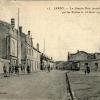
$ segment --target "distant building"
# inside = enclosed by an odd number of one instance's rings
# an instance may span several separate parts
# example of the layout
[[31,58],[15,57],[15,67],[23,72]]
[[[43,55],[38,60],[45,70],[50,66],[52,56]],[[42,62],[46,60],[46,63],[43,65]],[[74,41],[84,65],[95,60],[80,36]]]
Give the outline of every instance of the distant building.
[[40,61],[41,53],[39,50],[39,44],[37,44],[37,48],[34,48],[33,46],[33,70],[32,68],[33,71],[38,70],[40,70],[40,63],[41,65]]
[[43,53],[42,52],[40,59],[41,64],[39,65],[41,65],[40,68],[41,70],[45,70],[48,66],[48,57]]
[[49,65],[50,67],[50,69],[55,69],[56,65],[55,66],[55,62],[54,62],[52,57],[50,58],[46,55],[43,53],[42,52],[40,60],[41,62],[40,66],[41,64],[40,69],[43,70],[44,70],[48,68]]
[[89,66],[91,70],[96,70],[94,71],[99,70],[100,70],[100,53],[88,53],[83,51],[79,51],[78,49],[77,53],[71,54],[72,53],[68,53],[68,62],[70,66],[71,69],[75,69],[76,68],[77,69],[78,68],[82,70],[83,70],[87,67],[85,66]]
[[51,56],[50,63],[50,68],[52,69],[56,69],[56,65],[53,59],[52,58]]

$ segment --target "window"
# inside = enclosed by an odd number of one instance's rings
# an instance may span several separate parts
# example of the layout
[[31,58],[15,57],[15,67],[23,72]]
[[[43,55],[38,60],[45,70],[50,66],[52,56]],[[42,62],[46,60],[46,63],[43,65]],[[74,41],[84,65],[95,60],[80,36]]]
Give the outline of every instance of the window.
[[96,56],[94,54],[93,58],[96,59]]
[[32,50],[32,57],[33,55],[33,48]]
[[29,48],[29,55],[31,55],[31,48]]
[[85,63],[86,68],[88,65],[88,63]]
[[94,63],[96,64],[94,65],[98,67],[98,63]]
[[98,63],[95,63],[95,71],[99,70],[98,69]]

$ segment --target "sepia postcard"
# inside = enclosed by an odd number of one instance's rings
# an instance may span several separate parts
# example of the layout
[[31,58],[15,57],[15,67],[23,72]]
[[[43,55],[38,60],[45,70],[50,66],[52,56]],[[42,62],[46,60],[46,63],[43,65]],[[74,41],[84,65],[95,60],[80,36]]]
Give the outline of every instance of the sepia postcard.
[[100,0],[0,0],[0,100],[100,100]]

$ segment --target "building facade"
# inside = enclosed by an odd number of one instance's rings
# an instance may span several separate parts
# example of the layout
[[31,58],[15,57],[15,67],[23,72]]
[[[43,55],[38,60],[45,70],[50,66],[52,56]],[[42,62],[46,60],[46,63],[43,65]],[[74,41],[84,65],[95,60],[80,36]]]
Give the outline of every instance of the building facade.
[[40,59],[40,64],[41,62],[40,67],[40,69],[43,70],[47,69],[49,65],[50,69],[55,69],[56,66],[54,60],[53,60],[51,56],[51,58],[47,56],[43,53],[42,52]]
[[[1,64],[2,62],[2,67],[4,65],[9,66],[10,63],[11,66],[15,66],[18,62],[18,64],[21,64],[21,46],[20,37],[17,30],[16,31],[14,24],[15,26],[15,21],[12,17],[11,22],[11,24],[1,21],[0,22],[0,58],[2,59]],[[18,42],[18,46],[17,44]],[[18,47],[18,51],[17,49]],[[4,62],[3,60],[4,59]],[[9,61],[9,64],[8,63]]]
[[41,54],[39,50],[39,44],[37,44],[37,48],[34,48],[32,39],[30,31],[28,31],[28,34],[23,33],[22,31],[22,27],[20,27],[19,30],[20,30],[21,38],[21,50],[22,54],[21,57],[22,67],[23,65],[26,69],[27,66],[29,66],[31,71],[41,70],[40,69],[40,56]]
[[0,72],[3,72],[3,67],[4,65],[7,66],[7,70],[9,71],[9,67],[13,67],[15,71],[15,67],[17,66],[19,70],[20,69],[24,68],[24,71],[26,71],[27,67],[29,67],[31,72],[38,70],[42,70],[43,69],[49,65],[53,67],[53,61],[48,57],[44,54],[39,51],[39,43],[36,44],[36,47],[34,47],[32,39],[31,33],[29,30],[28,33],[23,33],[21,25],[17,30],[15,27],[15,20],[13,17],[10,24],[6,22],[2,21],[0,21]]
[[89,66],[91,70],[95,71],[100,70],[100,53],[89,53],[82,51],[76,51],[78,52],[73,54],[69,53],[68,54],[68,64],[70,65],[71,69],[78,69],[85,70],[87,65],[88,66]]

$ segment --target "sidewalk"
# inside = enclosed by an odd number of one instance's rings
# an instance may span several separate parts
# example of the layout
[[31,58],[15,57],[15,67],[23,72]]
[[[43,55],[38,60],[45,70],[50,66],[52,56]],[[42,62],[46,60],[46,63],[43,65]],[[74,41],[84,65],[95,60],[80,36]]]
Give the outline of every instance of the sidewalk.
[[21,75],[13,77],[9,77],[3,78],[0,79],[0,100],[66,100],[67,89],[66,88],[65,72],[61,71],[53,71],[49,72],[42,71],[34,73],[27,75]]
[[85,75],[84,72],[80,71],[74,71],[73,73],[71,70],[68,74],[69,79],[71,87],[73,93],[77,99],[78,100],[100,100],[100,72],[92,72],[88,75]]

